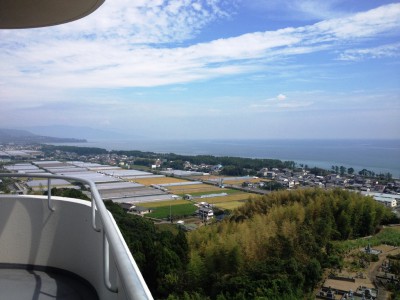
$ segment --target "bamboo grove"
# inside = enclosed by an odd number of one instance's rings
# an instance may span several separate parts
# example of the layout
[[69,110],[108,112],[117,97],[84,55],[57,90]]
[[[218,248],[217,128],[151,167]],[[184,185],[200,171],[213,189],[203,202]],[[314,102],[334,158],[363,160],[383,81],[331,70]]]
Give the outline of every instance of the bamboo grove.
[[202,227],[185,235],[180,232],[175,236],[170,233],[158,232],[148,223],[141,229],[148,228],[146,232],[135,229],[136,234],[133,240],[131,231],[126,225],[122,226],[123,231],[131,232],[127,240],[130,247],[152,289],[153,295],[159,299],[219,299],[297,299],[312,298],[312,293],[316,285],[320,280],[324,269],[330,267],[340,267],[343,262],[340,250],[335,242],[374,234],[381,224],[398,222],[396,216],[389,210],[369,197],[362,196],[358,193],[340,190],[309,189],[305,190],[275,192],[265,196],[251,199],[221,222]]

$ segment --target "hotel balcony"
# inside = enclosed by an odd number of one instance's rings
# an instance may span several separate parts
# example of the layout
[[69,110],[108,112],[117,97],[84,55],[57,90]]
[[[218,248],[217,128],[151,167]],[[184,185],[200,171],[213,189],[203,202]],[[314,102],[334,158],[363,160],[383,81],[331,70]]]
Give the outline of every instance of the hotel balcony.
[[0,179],[7,177],[25,177],[46,178],[48,183],[47,190],[51,192],[51,181],[56,178],[82,183],[90,189],[92,201],[52,196],[50,192],[45,196],[21,195],[0,195],[0,299],[14,300],[65,299],[152,299],[151,294],[112,216],[107,210],[93,182],[71,177],[50,175],[0,174]]

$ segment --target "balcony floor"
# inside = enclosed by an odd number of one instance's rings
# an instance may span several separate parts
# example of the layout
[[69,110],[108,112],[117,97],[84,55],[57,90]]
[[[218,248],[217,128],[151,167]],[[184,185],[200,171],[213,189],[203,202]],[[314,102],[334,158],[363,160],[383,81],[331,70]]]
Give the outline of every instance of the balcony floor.
[[73,300],[78,299],[99,300],[94,288],[84,280],[73,274],[68,272],[44,268],[27,268],[4,266],[0,265],[0,299],[15,300],[31,300],[58,299]]

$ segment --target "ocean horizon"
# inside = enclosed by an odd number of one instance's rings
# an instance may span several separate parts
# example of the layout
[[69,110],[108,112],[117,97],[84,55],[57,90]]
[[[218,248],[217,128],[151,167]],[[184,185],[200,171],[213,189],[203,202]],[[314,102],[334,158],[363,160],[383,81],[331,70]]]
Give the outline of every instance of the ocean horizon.
[[86,143],[64,143],[56,145],[69,145],[85,147],[94,147],[103,148],[109,151],[114,150],[135,150],[159,153],[172,153],[184,155],[198,155],[231,156],[240,157],[288,160],[311,167],[318,167],[330,170],[332,166],[343,166],[347,168],[352,167],[357,172],[363,169],[371,170],[376,173],[391,173],[394,178],[400,178],[400,140],[376,139],[344,140],[311,140],[289,139],[275,140],[215,139],[202,140],[142,139],[108,140],[90,140]]

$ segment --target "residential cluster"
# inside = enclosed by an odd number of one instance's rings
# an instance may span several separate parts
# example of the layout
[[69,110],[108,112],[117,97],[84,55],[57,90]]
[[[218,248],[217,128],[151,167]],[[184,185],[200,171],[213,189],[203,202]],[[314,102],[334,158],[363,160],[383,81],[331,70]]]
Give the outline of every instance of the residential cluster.
[[400,180],[393,180],[390,182],[384,184],[378,180],[359,175],[350,175],[348,174],[342,175],[334,173],[323,176],[313,174],[308,170],[302,169],[292,170],[287,168],[280,170],[276,168],[269,170],[267,168],[263,168],[258,172],[260,177],[273,180],[287,188],[295,188],[300,186],[328,188],[338,188],[336,187],[362,191],[386,193],[391,193],[396,194],[400,193]]

